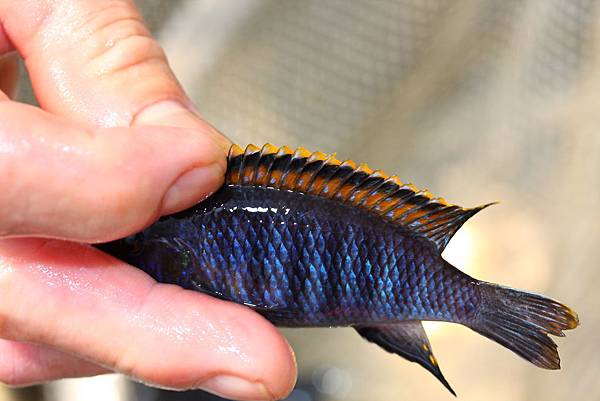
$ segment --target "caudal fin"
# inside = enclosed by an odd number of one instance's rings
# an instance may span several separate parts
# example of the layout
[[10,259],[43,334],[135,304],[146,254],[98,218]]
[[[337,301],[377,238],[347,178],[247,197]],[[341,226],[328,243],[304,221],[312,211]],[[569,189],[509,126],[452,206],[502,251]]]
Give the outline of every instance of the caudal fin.
[[574,329],[579,323],[578,316],[573,310],[558,302],[539,295],[520,291],[484,282],[480,283],[482,301],[481,308],[476,318],[467,324],[470,328],[504,346],[539,367],[549,369],[560,369],[560,360],[556,345],[549,335],[564,336],[563,330]]

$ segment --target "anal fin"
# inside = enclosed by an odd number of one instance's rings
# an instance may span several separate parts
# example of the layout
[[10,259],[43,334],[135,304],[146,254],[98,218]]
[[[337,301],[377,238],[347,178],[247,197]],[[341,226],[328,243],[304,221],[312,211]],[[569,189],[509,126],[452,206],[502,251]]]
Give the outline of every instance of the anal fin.
[[425,331],[420,321],[407,321],[393,324],[385,324],[373,326],[355,326],[355,328],[360,335],[367,340],[378,345],[390,353],[394,353],[412,362],[416,362],[429,371],[456,397],[456,394],[443,375],[435,358]]

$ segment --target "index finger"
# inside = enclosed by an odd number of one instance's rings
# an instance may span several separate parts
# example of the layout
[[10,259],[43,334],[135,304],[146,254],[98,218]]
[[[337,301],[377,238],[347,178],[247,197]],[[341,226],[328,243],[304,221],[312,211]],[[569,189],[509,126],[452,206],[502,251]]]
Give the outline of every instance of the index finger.
[[46,344],[133,376],[143,381],[170,388],[202,388],[237,399],[280,399],[290,391],[295,379],[295,364],[288,344],[278,331],[262,317],[249,309],[171,285],[159,284],[141,271],[88,246],[52,240],[11,239],[0,242],[0,338]]

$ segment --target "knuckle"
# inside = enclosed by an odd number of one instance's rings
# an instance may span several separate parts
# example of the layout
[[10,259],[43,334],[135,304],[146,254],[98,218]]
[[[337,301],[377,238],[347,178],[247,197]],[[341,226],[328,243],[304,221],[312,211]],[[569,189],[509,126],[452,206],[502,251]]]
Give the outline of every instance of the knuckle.
[[98,172],[93,181],[98,183],[88,194],[82,197],[81,210],[88,211],[86,215],[88,232],[92,237],[109,237],[113,239],[126,235],[139,230],[156,218],[160,205],[161,189],[152,175],[131,166],[136,164],[134,155],[125,137],[121,138],[117,135],[110,135],[116,138],[117,146],[109,146],[116,141],[106,141],[106,148],[102,147],[95,154],[95,159],[91,163],[91,170]]
[[64,28],[51,30],[53,35],[57,35],[56,39],[57,45],[79,52],[78,56],[84,66],[82,72],[92,78],[101,78],[112,73],[154,60],[165,60],[164,52],[158,44],[152,37],[141,16],[131,1],[117,0],[105,0],[101,2],[65,2],[70,4],[70,8],[66,10],[66,5],[58,5],[52,9],[52,24],[68,25],[68,29]]
[[154,209],[148,208],[148,205],[137,198],[133,192],[124,185],[117,187],[112,185],[104,191],[99,191],[95,199],[90,206],[94,211],[95,216],[88,217],[87,225],[88,229],[89,240],[95,242],[100,241],[113,240],[125,236],[142,229],[151,220],[150,215],[154,218]]
[[151,35],[140,16],[129,7],[117,5],[107,8],[95,17],[89,40],[94,44],[89,47],[95,49],[90,58],[89,73],[94,76],[101,77],[156,61],[165,61],[165,55],[161,48]]
[[138,68],[151,66],[155,64],[166,65],[166,59],[162,50],[156,41],[150,37],[138,34],[131,34],[118,38],[111,46],[106,49],[97,57],[90,64],[94,75],[101,78],[123,72],[131,71]]

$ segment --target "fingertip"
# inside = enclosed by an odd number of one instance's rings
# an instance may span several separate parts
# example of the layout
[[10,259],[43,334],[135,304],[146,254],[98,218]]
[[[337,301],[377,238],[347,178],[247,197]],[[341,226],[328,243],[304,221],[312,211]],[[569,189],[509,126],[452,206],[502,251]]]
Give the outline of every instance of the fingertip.
[[156,157],[150,159],[136,150],[132,151],[136,159],[146,167],[140,170],[152,171],[153,176],[160,177],[171,177],[161,191],[162,197],[158,206],[158,215],[171,214],[192,206],[202,201],[219,189],[224,182],[227,166],[226,155],[218,144],[214,142],[212,138],[200,130],[187,128],[152,126],[137,126],[132,128],[140,133],[138,140],[147,142],[152,149],[148,149],[148,153],[152,152]]
[[198,388],[221,397],[243,401],[247,400],[252,401],[262,400],[269,401],[279,399],[272,395],[264,384],[260,382],[252,382],[235,376],[223,375],[218,375],[207,380],[200,385]]
[[[178,333],[170,338],[170,343],[164,342],[164,349],[169,351],[168,355],[155,354],[158,360],[154,361],[146,356],[135,354],[125,356],[125,371],[156,385],[163,387],[179,389],[202,389],[224,397],[243,400],[272,400],[284,398],[292,389],[296,379],[296,367],[294,355],[287,341],[277,329],[263,317],[246,307],[173,286],[158,285],[144,303],[144,309],[138,315],[138,322],[147,322],[147,312],[160,319],[154,318],[155,330]],[[138,338],[135,342],[155,340],[150,332],[148,338]],[[144,361],[128,368],[128,361]],[[137,347],[139,351],[148,347]]]
[[152,103],[140,109],[134,116],[132,120],[131,126],[161,126],[185,128],[195,131],[197,134],[210,139],[222,153],[227,154],[232,143],[219,131],[200,117],[195,107],[191,101],[187,99],[167,99]]
[[[222,397],[240,400],[280,400],[286,398],[293,389],[296,382],[297,370],[295,356],[291,348],[283,336],[274,328],[275,332],[269,333],[269,329],[263,329],[262,335],[269,347],[255,347],[260,350],[262,355],[254,357],[254,362],[252,368],[233,375],[229,373],[220,373],[199,382],[195,387]],[[267,356],[268,360],[260,362]]]
[[281,335],[279,336],[284,340],[277,346],[281,347],[280,354],[285,357],[279,362],[278,370],[273,377],[273,379],[269,381],[267,387],[274,400],[280,400],[286,398],[291,393],[295,386],[297,379],[297,363],[295,353],[285,338]]
[[[240,337],[248,340],[245,346],[249,353],[251,364],[245,367],[244,377],[252,383],[260,383],[266,391],[267,397],[257,399],[276,400],[283,399],[293,390],[297,376],[297,368],[295,354],[284,335],[274,326],[262,316],[247,307],[226,302],[227,306],[244,310],[243,316],[236,310],[233,316],[235,324],[239,326]],[[228,397],[234,397],[234,393],[230,393]]]
[[134,116],[132,126],[137,128],[163,126],[167,128],[177,127],[183,129],[178,133],[171,134],[172,143],[181,145],[190,140],[190,146],[185,146],[184,152],[193,149],[196,153],[197,162],[190,168],[182,172],[176,179],[165,194],[162,202],[161,215],[170,214],[182,210],[199,202],[214,192],[222,185],[226,171],[226,155],[229,148],[229,141],[208,124],[204,123],[196,116],[191,103],[172,100],[163,100],[145,107]]
[[214,163],[207,166],[193,168],[179,176],[167,191],[162,202],[161,215],[171,214],[184,209],[200,201],[214,193],[222,184],[225,173],[223,166],[219,163]]

